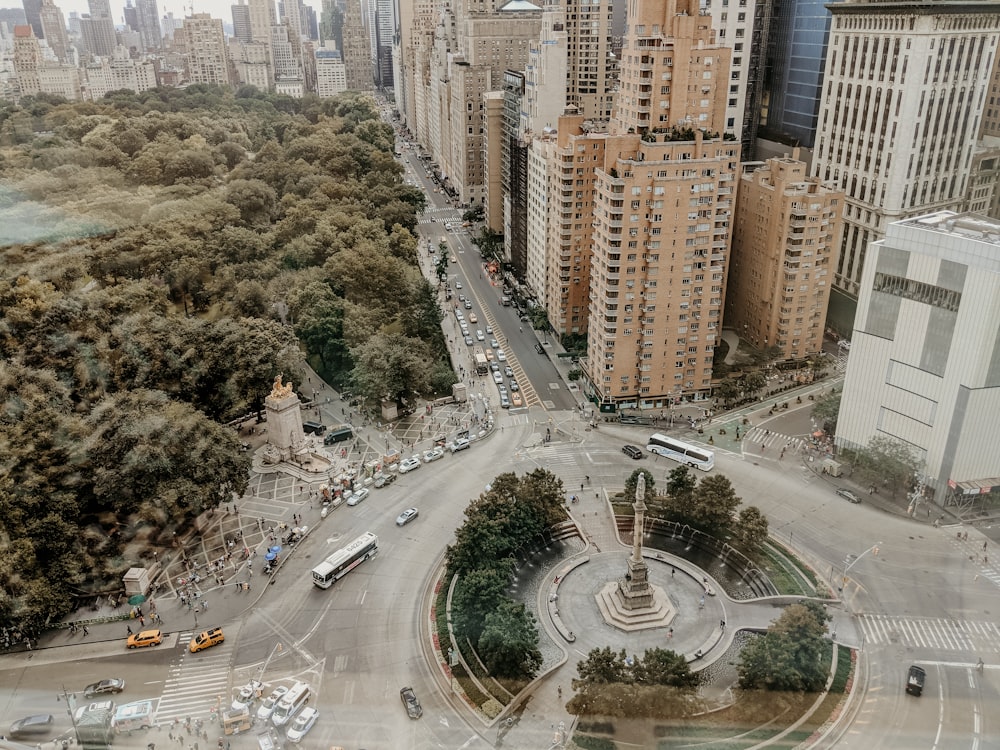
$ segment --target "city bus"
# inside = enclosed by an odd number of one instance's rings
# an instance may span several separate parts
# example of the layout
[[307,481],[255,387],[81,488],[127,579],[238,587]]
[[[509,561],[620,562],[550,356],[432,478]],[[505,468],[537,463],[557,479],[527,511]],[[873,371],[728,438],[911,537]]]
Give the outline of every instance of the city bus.
[[325,589],[330,587],[337,580],[345,575],[365,561],[375,556],[378,551],[378,537],[370,532],[367,532],[343,548],[335,552],[312,570],[313,581],[316,586]]
[[685,443],[676,439],[656,432],[648,439],[646,448],[649,451],[702,471],[710,471],[714,466],[714,453],[701,447]]

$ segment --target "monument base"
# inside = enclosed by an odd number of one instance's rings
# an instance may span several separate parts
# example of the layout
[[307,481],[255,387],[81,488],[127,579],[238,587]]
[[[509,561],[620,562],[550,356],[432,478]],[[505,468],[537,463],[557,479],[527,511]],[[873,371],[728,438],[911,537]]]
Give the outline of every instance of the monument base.
[[670,625],[676,615],[676,611],[665,590],[651,583],[652,599],[650,606],[632,609],[628,609],[617,582],[608,582],[595,597],[599,609],[604,619],[609,625],[627,632],[663,627]]

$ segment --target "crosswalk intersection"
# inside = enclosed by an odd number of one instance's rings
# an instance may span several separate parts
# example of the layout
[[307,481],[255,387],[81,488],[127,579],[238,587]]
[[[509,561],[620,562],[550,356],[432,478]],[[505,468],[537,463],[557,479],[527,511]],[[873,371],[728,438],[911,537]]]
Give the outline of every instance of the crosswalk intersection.
[[983,653],[1000,653],[1000,628],[992,622],[941,618],[906,617],[883,615],[864,615],[858,618],[866,641],[873,645],[901,645],[912,648],[926,648]]
[[229,707],[229,678],[232,649],[223,644],[195,654],[189,653],[188,644],[196,633],[187,631],[181,633],[178,640],[179,654],[171,663],[157,710],[157,716],[161,724],[176,719],[182,720],[188,717],[196,719],[207,717],[220,708],[224,710]]
[[758,427],[754,427],[744,436],[744,441],[764,446],[767,448],[779,451],[783,449],[790,451],[796,451],[806,444],[805,438],[792,436]]

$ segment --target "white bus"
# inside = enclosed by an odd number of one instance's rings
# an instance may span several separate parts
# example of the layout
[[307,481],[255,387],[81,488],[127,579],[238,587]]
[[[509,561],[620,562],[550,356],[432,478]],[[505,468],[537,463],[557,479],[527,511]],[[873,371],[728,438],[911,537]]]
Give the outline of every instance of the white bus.
[[378,551],[378,540],[376,535],[367,532],[343,548],[335,552],[312,570],[313,583],[321,588],[329,588],[337,580],[345,575],[363,562],[375,556]]
[[714,466],[714,452],[689,444],[668,436],[658,433],[652,435],[647,442],[647,450],[691,467],[697,468],[703,471],[710,471]]

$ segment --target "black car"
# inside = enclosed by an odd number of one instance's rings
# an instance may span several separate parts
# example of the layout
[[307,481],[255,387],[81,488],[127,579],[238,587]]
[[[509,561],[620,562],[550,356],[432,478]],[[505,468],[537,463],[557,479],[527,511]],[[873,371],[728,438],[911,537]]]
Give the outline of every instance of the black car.
[[89,685],[84,689],[83,694],[85,698],[90,698],[105,694],[117,694],[122,692],[125,686],[125,681],[117,678],[110,678]]
[[408,716],[412,719],[419,719],[422,715],[422,708],[412,688],[407,686],[400,690],[400,697],[403,704],[407,711]]
[[638,446],[627,444],[622,447],[622,452],[627,456],[635,460],[643,459],[643,452]]
[[14,722],[10,727],[9,736],[15,739],[45,735],[49,733],[54,722],[54,717],[50,714],[40,714],[26,717]]
[[916,696],[920,696],[924,687],[926,678],[926,673],[924,669],[916,665],[910,665],[908,672],[906,688],[906,693]]

